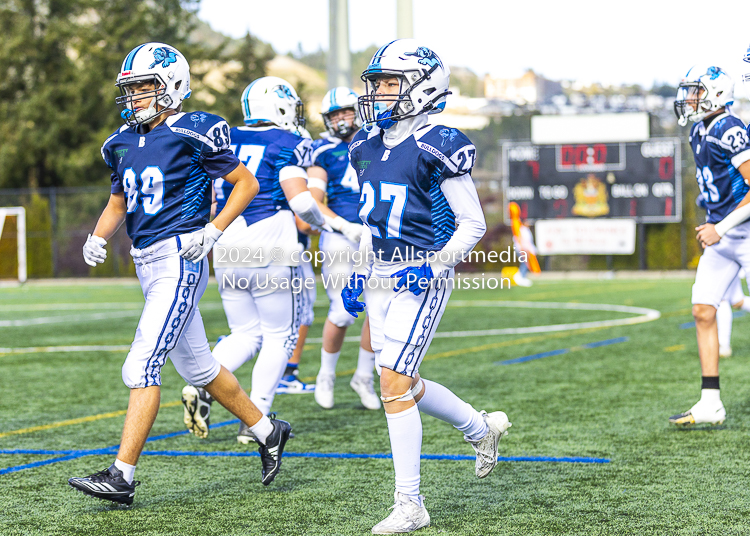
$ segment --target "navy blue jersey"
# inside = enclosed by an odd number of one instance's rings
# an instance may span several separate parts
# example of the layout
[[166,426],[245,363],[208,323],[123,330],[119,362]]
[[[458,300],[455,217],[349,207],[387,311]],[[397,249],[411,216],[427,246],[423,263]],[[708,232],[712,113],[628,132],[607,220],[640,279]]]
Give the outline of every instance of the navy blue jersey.
[[323,168],[327,174],[327,187],[326,191],[328,208],[349,222],[360,223],[358,212],[360,192],[357,176],[349,162],[349,144],[338,138],[331,137],[317,140],[313,143],[313,165]]
[[696,166],[696,177],[705,202],[708,223],[718,223],[732,211],[748,192],[748,188],[737,168],[744,162],[750,159],[750,146],[744,123],[729,111],[707,121],[699,122],[693,127],[689,139],[694,154]]
[[124,193],[127,206],[126,227],[135,247],[141,249],[161,240],[200,229],[208,223],[211,203],[210,181],[228,174],[239,165],[239,161],[229,149],[230,143],[229,127],[221,117],[203,112],[174,114],[147,133],[142,135],[136,127],[123,126],[105,141],[101,151],[106,164],[112,169],[112,194]]
[[351,163],[358,175],[361,193],[359,215],[362,222],[370,227],[374,252],[382,251],[381,259],[388,261],[399,256],[405,260],[412,257],[412,251],[417,255],[442,249],[455,230],[455,216],[440,188],[442,181],[471,172],[475,160],[475,147],[465,135],[458,130],[441,126],[427,125],[392,149],[386,149],[382,139],[382,131],[375,126],[369,133],[363,130],[356,135],[350,146]]
[[[304,168],[310,166],[311,140],[277,127],[256,128],[244,127],[231,128],[232,151],[258,179],[260,191],[242,214],[248,226],[276,214],[279,210],[290,209],[280,184],[278,175],[284,167],[293,166]],[[214,186],[218,211],[223,208],[232,190],[233,186],[225,181],[215,181]]]

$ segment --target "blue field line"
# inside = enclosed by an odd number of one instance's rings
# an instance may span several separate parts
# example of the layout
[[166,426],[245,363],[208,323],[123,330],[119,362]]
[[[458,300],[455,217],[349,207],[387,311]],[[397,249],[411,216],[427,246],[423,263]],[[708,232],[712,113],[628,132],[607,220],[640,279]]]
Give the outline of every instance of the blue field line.
[[[0,472],[2,474],[19,470],[97,454],[110,454],[115,452],[111,449],[106,449],[71,451],[59,451],[24,449],[0,450],[0,454],[37,454],[42,455],[54,453],[58,454],[65,453],[67,456],[32,463],[7,469]],[[259,453],[255,451],[192,451],[167,450],[163,451],[142,451],[143,456],[191,457],[258,457]],[[393,455],[385,453],[329,453],[307,452],[286,452],[283,457],[292,458],[347,459],[391,459]],[[611,460],[605,458],[577,457],[516,456],[512,457],[501,457],[497,461],[512,462],[541,462],[564,463],[610,463]],[[464,455],[436,454],[423,454],[420,459],[427,460],[450,461],[474,461],[476,456]]]
[[[695,322],[693,321],[694,322],[689,322],[683,323],[679,325],[679,329],[690,329],[695,328]],[[739,318],[744,316],[748,313],[744,311],[734,311],[732,315],[733,318]]]
[[558,355],[566,354],[572,351],[583,349],[591,349],[629,341],[629,337],[620,337],[616,338],[593,342],[570,348],[554,350],[508,360],[494,362],[493,365],[509,365],[521,363]]

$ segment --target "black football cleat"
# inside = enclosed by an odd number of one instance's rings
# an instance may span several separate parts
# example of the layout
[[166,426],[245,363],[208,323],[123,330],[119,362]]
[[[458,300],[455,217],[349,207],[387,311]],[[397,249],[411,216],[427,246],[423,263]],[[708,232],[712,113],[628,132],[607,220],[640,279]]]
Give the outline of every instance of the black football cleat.
[[184,409],[184,423],[187,429],[198,438],[205,439],[209,435],[211,405],[213,401],[212,397],[205,389],[195,387],[191,385],[186,385],[182,391],[182,402]]
[[262,465],[262,481],[263,485],[269,485],[274,479],[280,470],[283,451],[286,443],[290,436],[292,427],[287,421],[272,419],[273,431],[267,438],[265,445],[260,444],[259,449]]
[[68,480],[69,484],[75,489],[93,497],[114,502],[119,504],[128,505],[132,505],[136,487],[141,483],[135,480],[131,485],[123,478],[123,473],[112,464],[109,468],[85,477],[75,477]]

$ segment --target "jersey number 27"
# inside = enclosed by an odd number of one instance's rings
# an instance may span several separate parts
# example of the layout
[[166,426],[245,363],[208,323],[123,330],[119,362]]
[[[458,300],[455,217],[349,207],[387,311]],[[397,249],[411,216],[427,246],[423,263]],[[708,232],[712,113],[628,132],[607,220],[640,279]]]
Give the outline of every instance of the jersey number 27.
[[408,185],[385,182],[380,182],[380,195],[376,196],[376,190],[370,181],[366,181],[362,186],[360,201],[362,206],[359,212],[360,219],[366,223],[370,229],[374,237],[383,238],[380,229],[376,226],[371,225],[368,220],[369,216],[375,208],[378,201],[391,203],[386,224],[385,235],[386,239],[397,239],[401,238],[401,233],[402,221],[408,197]]

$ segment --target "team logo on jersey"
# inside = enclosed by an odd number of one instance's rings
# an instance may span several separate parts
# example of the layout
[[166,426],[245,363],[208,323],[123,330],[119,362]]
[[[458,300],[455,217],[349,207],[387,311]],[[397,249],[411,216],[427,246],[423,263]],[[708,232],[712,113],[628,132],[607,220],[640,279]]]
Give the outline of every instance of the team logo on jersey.
[[602,181],[593,174],[588,174],[587,177],[581,179],[574,189],[575,204],[571,211],[575,215],[587,217],[594,217],[606,215],[610,212],[607,200],[608,196],[606,187]]
[[194,122],[194,127],[198,128],[197,127],[199,123],[203,123],[207,119],[207,115],[203,113],[194,113],[190,116],[190,120]]
[[358,161],[358,166],[360,169],[359,176],[361,177],[371,162],[370,160],[366,161],[362,160],[364,161]]
[[432,67],[439,64],[442,68],[442,65],[440,61],[433,51],[425,47],[418,47],[414,53],[405,53],[406,56],[414,56],[419,57],[418,63]]
[[439,134],[443,139],[441,145],[441,147],[445,145],[446,141],[452,142],[458,135],[458,131],[455,129],[451,129],[445,128],[440,130]]
[[154,62],[149,66],[149,70],[150,69],[154,68],[157,64],[161,63],[161,66],[166,68],[171,64],[177,62],[177,57],[175,52],[166,47],[158,47],[153,51],[154,57]]

